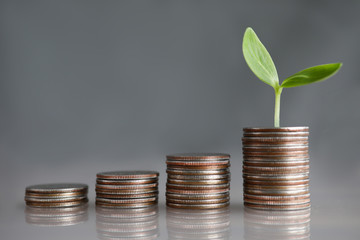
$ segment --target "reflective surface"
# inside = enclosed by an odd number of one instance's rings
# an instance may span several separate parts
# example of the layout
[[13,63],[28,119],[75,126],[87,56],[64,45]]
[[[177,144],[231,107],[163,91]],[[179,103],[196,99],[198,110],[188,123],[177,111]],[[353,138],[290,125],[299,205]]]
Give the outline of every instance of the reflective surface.
[[328,192],[323,189],[313,194],[312,208],[298,211],[266,211],[244,208],[238,198],[233,197],[231,207],[215,210],[184,210],[165,207],[164,201],[162,199],[157,207],[142,209],[115,209],[95,207],[93,201],[83,207],[55,209],[29,208],[23,203],[14,204],[7,209],[3,209],[0,218],[0,226],[2,237],[6,239],[81,239],[128,239],[247,239],[340,239],[360,239],[360,210],[358,203],[360,194],[347,192],[345,189]]

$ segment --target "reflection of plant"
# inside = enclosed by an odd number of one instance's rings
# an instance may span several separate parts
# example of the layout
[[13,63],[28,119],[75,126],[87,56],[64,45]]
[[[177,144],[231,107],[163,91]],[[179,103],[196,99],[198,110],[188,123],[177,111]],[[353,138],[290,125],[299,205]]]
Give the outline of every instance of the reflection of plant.
[[242,48],[244,57],[248,65],[253,72],[260,80],[273,87],[275,92],[275,102],[274,125],[275,127],[279,127],[280,108],[280,99],[283,88],[288,88],[300,86],[324,80],[335,74],[341,67],[343,63],[337,63],[327,64],[311,67],[301,71],[287,78],[279,86],[279,80],[275,66],[270,55],[255,33],[252,28],[247,28],[244,35]]

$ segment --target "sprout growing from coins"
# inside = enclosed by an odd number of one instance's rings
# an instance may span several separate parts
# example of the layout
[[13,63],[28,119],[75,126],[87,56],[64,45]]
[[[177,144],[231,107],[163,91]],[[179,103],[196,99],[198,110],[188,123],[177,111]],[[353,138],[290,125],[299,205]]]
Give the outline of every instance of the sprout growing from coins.
[[277,71],[270,55],[255,33],[252,28],[247,28],[244,35],[242,48],[245,60],[252,71],[260,80],[274,88],[275,94],[274,127],[280,127],[280,99],[283,88],[290,88],[309,84],[325,80],[335,74],[341,67],[343,63],[334,63],[315,66],[303,70],[287,78],[280,85]]

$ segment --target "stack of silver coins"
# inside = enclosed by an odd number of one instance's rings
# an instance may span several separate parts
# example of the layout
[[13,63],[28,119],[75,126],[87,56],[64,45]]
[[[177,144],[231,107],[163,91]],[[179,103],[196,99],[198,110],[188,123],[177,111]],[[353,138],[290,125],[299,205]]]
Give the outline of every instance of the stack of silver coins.
[[244,202],[245,206],[258,209],[281,210],[294,210],[308,208],[310,207],[309,176],[309,168],[308,139],[309,131],[308,127],[284,127],[282,128],[244,128],[243,147],[243,168],[244,190]]
[[98,238],[102,240],[119,240],[123,239],[130,240],[146,240],[144,239],[153,240],[158,239],[159,235],[158,208],[156,206],[146,208],[124,209],[96,208],[96,226],[97,230]]
[[82,205],[87,203],[88,201],[87,195],[88,191],[88,186],[84,184],[74,183],[55,183],[53,184],[44,184],[34,185],[26,187],[25,194],[25,201],[27,206],[32,207],[52,208],[57,207],[72,207]]
[[96,205],[104,207],[119,208],[140,208],[153,206],[157,204],[158,200],[158,179],[159,173],[154,171],[114,171],[110,172],[102,172],[97,174],[96,187]]
[[262,239],[273,240],[290,240],[299,239],[303,240],[310,239],[310,208],[301,210],[291,211],[267,211],[259,210],[255,209],[245,208],[244,219],[244,239],[249,240],[258,240]]
[[35,207],[37,208],[27,206],[25,212],[26,222],[32,225],[44,227],[51,227],[70,226],[79,224],[88,221],[88,213],[87,209],[88,207],[87,203],[79,206],[62,208],[55,208]]
[[166,196],[166,202],[167,206],[175,208],[198,209],[212,209],[225,207],[229,205],[230,195],[230,173],[229,169],[230,165],[230,154],[214,153],[191,153],[189,154],[176,154],[167,156],[167,173]]
[[215,209],[195,210],[193,209],[183,209],[167,208],[166,216],[166,220],[168,233],[168,239],[172,239],[176,240],[181,239],[223,239],[230,239],[230,211],[228,207],[225,208]]

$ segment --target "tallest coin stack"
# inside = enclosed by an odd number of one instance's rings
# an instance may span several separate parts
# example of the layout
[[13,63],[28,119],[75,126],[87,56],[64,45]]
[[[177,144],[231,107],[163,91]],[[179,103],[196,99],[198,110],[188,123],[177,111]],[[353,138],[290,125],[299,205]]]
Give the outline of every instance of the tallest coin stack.
[[308,127],[284,127],[280,128],[244,128],[243,147],[243,168],[244,190],[244,202],[245,206],[257,209],[276,210],[296,210],[310,207],[309,178],[309,168],[308,139],[309,131]]

